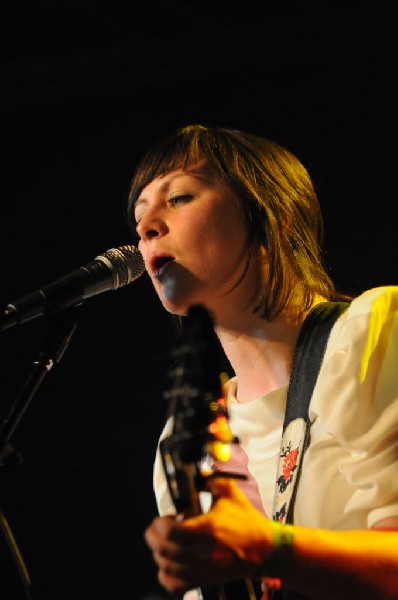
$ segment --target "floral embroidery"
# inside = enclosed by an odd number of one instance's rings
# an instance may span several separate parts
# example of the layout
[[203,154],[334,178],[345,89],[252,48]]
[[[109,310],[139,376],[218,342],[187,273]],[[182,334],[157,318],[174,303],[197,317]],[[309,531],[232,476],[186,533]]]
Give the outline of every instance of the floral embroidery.
[[303,456],[307,425],[306,421],[300,417],[291,421],[286,428],[283,433],[280,450],[273,507],[273,519],[282,523],[285,522],[290,511],[290,506],[299,471],[300,462]]
[[273,518],[273,520],[283,523],[285,522],[286,514],[286,501],[281,507],[279,511],[276,512]]
[[293,450],[291,448],[292,444],[291,440],[286,448],[282,447],[280,457],[283,459],[282,464],[282,473],[277,480],[277,484],[279,488],[280,493],[283,493],[292,481],[294,476],[294,472],[297,468],[297,460],[299,451],[298,447]]

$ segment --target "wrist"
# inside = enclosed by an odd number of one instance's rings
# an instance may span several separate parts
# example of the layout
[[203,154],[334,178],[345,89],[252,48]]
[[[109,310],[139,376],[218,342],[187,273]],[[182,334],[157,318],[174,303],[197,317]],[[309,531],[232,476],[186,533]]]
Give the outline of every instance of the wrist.
[[271,553],[265,562],[261,567],[260,572],[260,576],[266,578],[281,578],[289,568],[293,558],[294,527],[289,524],[285,524],[275,521],[270,521],[272,536],[272,540]]

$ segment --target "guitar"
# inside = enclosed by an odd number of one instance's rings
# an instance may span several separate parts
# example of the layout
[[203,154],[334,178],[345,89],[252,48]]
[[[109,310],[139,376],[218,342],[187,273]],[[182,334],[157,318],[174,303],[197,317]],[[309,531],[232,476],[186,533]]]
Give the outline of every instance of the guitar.
[[[175,366],[168,374],[172,381],[171,387],[164,394],[169,406],[169,414],[173,419],[172,433],[160,442],[160,451],[169,490],[177,513],[183,518],[194,516],[203,512],[200,499],[200,492],[204,491],[207,478],[212,475],[212,464],[215,460],[226,461],[230,457],[231,444],[239,442],[229,427],[227,406],[223,396],[221,375],[217,367],[219,363],[216,349],[212,318],[207,310],[200,304],[191,307],[184,321],[184,335],[181,343],[173,351]],[[199,600],[259,600],[261,596],[261,589],[255,589],[254,581],[247,580],[220,585],[215,588],[197,589]],[[239,474],[223,472],[223,476],[242,478]]]

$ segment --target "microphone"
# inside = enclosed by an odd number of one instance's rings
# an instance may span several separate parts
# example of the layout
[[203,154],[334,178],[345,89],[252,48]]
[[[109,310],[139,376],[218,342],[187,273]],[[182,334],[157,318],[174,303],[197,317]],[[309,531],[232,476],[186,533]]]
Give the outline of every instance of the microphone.
[[145,268],[143,258],[138,248],[132,245],[127,245],[117,248],[111,248],[91,261],[67,275],[16,301],[8,304],[5,308],[4,313],[0,318],[0,331],[7,329],[17,324],[21,324],[44,315],[50,315],[77,304],[90,297],[111,290],[115,290],[126,285],[139,278],[144,272]]

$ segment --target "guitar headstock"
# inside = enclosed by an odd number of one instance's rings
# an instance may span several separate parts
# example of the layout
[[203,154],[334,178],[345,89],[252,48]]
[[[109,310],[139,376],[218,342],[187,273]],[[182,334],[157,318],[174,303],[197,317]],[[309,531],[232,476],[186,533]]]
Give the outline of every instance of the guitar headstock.
[[161,454],[170,492],[177,512],[187,516],[200,513],[199,492],[204,489],[206,479],[212,475],[212,464],[214,460],[223,461],[228,460],[230,453],[230,444],[237,441],[230,430],[226,403],[223,394],[221,373],[219,369],[219,356],[216,349],[212,318],[207,310],[200,304],[191,307],[187,316],[184,320],[184,332],[182,341],[174,351],[175,366],[169,373],[172,383],[171,388],[164,393],[169,405],[169,414],[173,419],[173,427],[171,435],[163,440],[160,445]]

